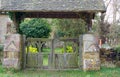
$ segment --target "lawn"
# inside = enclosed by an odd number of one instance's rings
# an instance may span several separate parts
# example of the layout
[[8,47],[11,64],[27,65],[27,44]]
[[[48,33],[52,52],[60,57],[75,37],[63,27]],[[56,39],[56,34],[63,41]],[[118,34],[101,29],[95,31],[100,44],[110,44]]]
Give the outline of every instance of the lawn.
[[[43,65],[46,66],[48,65],[48,53],[49,55],[51,51],[50,48],[43,48],[43,52],[41,52],[45,54],[43,58]],[[55,53],[62,53],[62,48],[55,48]]]
[[3,69],[1,65],[0,67],[0,77],[120,77],[120,68],[101,68],[101,70],[99,71],[94,71],[84,72],[81,70],[71,70],[57,71],[43,70],[34,70],[36,69],[30,70],[16,71],[12,70],[14,69],[9,70]]
[[[81,70],[62,70],[60,71],[56,70],[58,71],[52,70],[39,70],[35,69],[27,70],[16,71],[13,69],[5,69],[1,66],[3,65],[0,65],[0,77],[120,77],[120,68],[110,68],[102,67],[100,71],[94,71],[84,72]],[[48,62],[48,57],[45,56],[44,59],[44,65],[47,65],[48,64],[47,60]],[[50,51],[50,49],[44,49],[45,52],[43,53],[49,53]],[[62,49],[56,49],[55,53],[56,52],[57,52],[61,50]]]
[[[51,49],[49,48],[43,48],[43,52],[46,53],[50,53],[51,51]],[[62,53],[62,48],[55,48],[54,51],[56,53]]]

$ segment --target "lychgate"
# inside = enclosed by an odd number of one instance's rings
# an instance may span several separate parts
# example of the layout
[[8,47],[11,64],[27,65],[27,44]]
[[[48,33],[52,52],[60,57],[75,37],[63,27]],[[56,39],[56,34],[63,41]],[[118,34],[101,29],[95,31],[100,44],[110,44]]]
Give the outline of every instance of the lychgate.
[[[12,19],[16,27],[16,32],[18,31],[19,25],[23,19],[28,17],[31,18],[82,18],[87,23],[86,26],[87,26],[86,28],[87,30],[91,30],[92,24],[92,20],[97,12],[105,12],[106,9],[105,8],[103,0],[0,0],[0,10],[2,13],[5,12],[11,12],[13,15]],[[11,39],[9,44],[6,44],[5,49],[6,48],[10,49],[6,51],[6,49],[4,50],[4,54],[5,52],[7,56],[4,56],[3,64],[7,67],[7,66],[15,67],[15,65],[18,69],[20,63],[20,66],[22,63],[22,67],[26,67],[26,59],[28,59],[28,58],[25,57],[28,56],[29,58],[29,55],[24,56],[23,54],[25,54],[25,43],[24,41],[20,41],[26,39],[22,39],[24,38],[18,34],[15,33],[13,34],[8,35],[8,38],[6,38],[6,41],[8,41],[8,39]],[[64,60],[69,58],[70,57],[75,58],[75,60],[77,60],[72,54],[72,56],[68,54],[62,55],[60,55],[52,53],[50,54],[53,55],[48,57],[57,57],[55,58],[59,60],[53,60],[55,61],[59,63],[60,63],[61,60],[58,59],[64,59]],[[32,55],[32,57],[36,56],[34,57],[40,60],[38,61],[41,63],[37,64],[41,66],[42,62],[42,56],[41,54],[37,54],[37,58],[36,55]],[[58,64],[55,64],[57,69],[57,67],[62,67],[62,66]],[[18,41],[13,41],[17,39],[17,38],[21,38],[21,40]],[[28,43],[32,40],[31,39],[27,39]],[[93,62],[94,65],[95,63],[93,61],[95,59],[91,60],[90,61],[91,62]],[[6,60],[10,63],[10,64],[6,64]],[[69,66],[66,62],[66,65],[63,67]],[[78,66],[73,63],[73,64],[70,65]],[[11,53],[13,57],[9,56]],[[54,64],[52,64],[51,67],[53,66],[54,68]],[[16,38],[12,38],[14,35]],[[82,51],[80,48],[79,46],[79,50]],[[18,54],[16,59],[16,54]],[[14,49],[12,50],[11,50],[12,47]],[[14,65],[11,66],[11,64],[14,64]],[[84,38],[87,36],[83,36]],[[53,47],[55,46],[51,46],[51,48]],[[20,43],[17,45],[15,44]],[[18,49],[19,51],[19,52],[17,51]],[[85,61],[90,62],[88,61],[87,60]],[[79,68],[80,66],[78,64]],[[25,59],[22,58],[27,58]],[[61,64],[63,65],[62,62]],[[82,53],[81,55],[83,55]],[[94,56],[93,58],[95,58]],[[82,60],[81,62],[83,62]],[[85,51],[86,53],[86,50]],[[66,56],[67,55],[69,56]],[[14,63],[11,63],[12,62]]]

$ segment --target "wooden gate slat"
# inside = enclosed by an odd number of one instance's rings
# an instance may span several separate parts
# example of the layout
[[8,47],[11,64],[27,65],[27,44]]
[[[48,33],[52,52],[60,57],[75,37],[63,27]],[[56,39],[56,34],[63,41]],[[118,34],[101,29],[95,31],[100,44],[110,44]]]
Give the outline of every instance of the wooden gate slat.
[[[57,52],[57,54],[53,51],[55,51],[54,48],[55,50],[54,42],[55,44],[55,39],[49,39],[33,38],[32,39],[30,38],[28,39],[27,40],[27,51],[26,58],[27,56],[26,61],[27,61],[26,66],[29,67],[33,68],[36,67],[42,69],[63,69],[70,68],[74,68],[78,67],[78,39],[59,39],[59,42],[62,42],[60,41],[64,42],[64,46],[63,47],[65,52],[64,53],[58,54]],[[42,43],[42,41],[45,42],[49,42],[47,41],[51,42],[51,52],[48,54],[49,53],[45,53],[41,52],[41,44],[38,43]],[[29,46],[32,44],[30,43],[34,44],[33,43],[37,45],[38,48],[37,48],[39,52],[37,53],[30,53],[29,50]],[[48,64],[48,68],[44,68],[45,66],[43,64],[43,57],[46,55],[48,55]],[[73,45],[71,46],[76,48],[73,48],[74,52],[72,53],[68,53],[66,52],[67,50],[66,49],[68,44],[70,44],[70,46]]]

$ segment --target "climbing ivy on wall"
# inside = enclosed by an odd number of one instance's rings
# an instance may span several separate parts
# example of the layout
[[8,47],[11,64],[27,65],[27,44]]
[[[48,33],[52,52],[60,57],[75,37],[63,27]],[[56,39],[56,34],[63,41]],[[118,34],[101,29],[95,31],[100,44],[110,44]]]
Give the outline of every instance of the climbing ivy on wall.
[[13,20],[14,14],[14,12],[8,12],[8,14],[11,20]]
[[14,21],[14,14],[16,16],[16,20],[19,21],[21,20],[21,16],[25,15],[25,13],[23,12],[8,12],[8,14],[12,21],[13,19]]
[[8,12],[8,14],[11,20],[13,20],[13,24],[14,23],[16,27],[16,31],[19,32],[19,25],[22,21],[23,20],[22,16],[26,14],[22,12]]

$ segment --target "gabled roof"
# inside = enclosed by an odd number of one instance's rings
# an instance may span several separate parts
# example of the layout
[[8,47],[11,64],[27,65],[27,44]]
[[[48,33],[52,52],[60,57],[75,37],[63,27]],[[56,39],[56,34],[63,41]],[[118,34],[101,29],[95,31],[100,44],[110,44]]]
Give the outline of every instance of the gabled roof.
[[30,12],[34,11],[35,13],[35,11],[38,12],[83,12],[87,11],[94,12],[98,11],[103,12],[106,10],[104,4],[103,0],[0,0],[0,10],[3,11],[17,11],[24,12],[29,11],[27,12],[31,11]]

